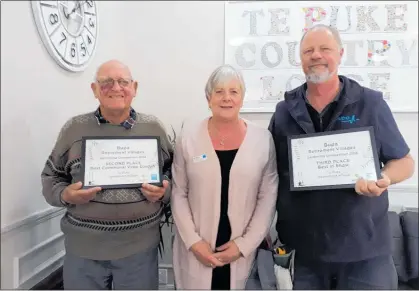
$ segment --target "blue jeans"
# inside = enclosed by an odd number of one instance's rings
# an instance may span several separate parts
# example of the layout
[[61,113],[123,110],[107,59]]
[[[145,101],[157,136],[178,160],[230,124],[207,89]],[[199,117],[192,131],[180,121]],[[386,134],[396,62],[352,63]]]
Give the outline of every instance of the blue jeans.
[[294,290],[314,289],[321,290],[328,290],[332,289],[343,290],[367,290],[376,289],[397,290],[398,286],[398,279],[396,269],[391,255],[384,255],[358,262],[342,263],[328,263],[324,262],[309,264],[303,264],[297,260],[295,261],[294,274]]
[[128,257],[115,260],[92,260],[79,257],[72,254],[66,253],[63,266],[63,281],[65,290],[77,290],[81,289],[100,290],[109,290],[113,289],[118,290],[137,290],[141,289],[158,290],[158,248],[153,249],[137,254]]

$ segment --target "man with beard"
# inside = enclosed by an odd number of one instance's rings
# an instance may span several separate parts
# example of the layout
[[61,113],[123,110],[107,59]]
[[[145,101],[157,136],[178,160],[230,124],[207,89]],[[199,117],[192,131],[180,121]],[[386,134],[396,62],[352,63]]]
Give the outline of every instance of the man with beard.
[[[414,164],[409,148],[399,130],[390,110],[381,93],[362,86],[353,80],[337,74],[343,53],[342,45],[339,34],[334,28],[318,24],[307,31],[300,42],[300,54],[302,66],[307,82],[295,89],[285,93],[285,100],[278,103],[269,126],[276,146],[279,181],[277,208],[278,217],[276,228],[281,242],[296,250],[295,263],[294,289],[330,289],[334,286],[338,289],[397,289],[397,274],[391,254],[391,237],[387,213],[389,204],[387,188],[392,184],[398,183],[410,177],[414,171]],[[374,129],[376,148],[379,158],[382,177],[376,181],[358,180],[354,189],[336,189],[301,191],[290,191],[290,173],[288,159],[287,136],[300,135],[363,127],[371,125]],[[349,118],[353,122],[346,122]]]

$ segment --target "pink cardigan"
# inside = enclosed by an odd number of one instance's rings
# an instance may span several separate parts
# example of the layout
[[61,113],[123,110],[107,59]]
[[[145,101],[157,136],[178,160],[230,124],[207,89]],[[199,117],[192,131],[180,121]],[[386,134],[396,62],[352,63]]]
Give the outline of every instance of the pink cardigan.
[[[173,248],[173,262],[176,285],[177,289],[211,289],[212,268],[206,266],[200,263],[189,249],[195,243],[203,239],[209,243],[214,250],[220,213],[221,179],[220,165],[207,130],[209,117],[198,124],[190,127],[186,126],[176,144],[172,169],[173,177],[172,200],[172,210],[176,227],[175,238]],[[230,220],[233,239],[243,255],[236,261],[231,264],[231,289],[243,289],[255,258],[256,250],[269,231],[274,216],[278,184],[275,148],[270,132],[247,121],[247,133],[233,163],[230,174],[228,215]]]

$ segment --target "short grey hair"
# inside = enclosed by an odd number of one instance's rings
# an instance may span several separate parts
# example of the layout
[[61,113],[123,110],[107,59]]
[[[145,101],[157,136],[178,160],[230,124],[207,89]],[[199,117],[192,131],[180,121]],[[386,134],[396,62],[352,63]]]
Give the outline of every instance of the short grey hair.
[[312,31],[321,30],[325,30],[330,32],[335,40],[339,46],[339,48],[340,50],[343,46],[340,36],[339,32],[335,27],[326,25],[324,24],[316,24],[307,30],[303,35],[300,41],[300,48],[304,39],[308,32]]
[[215,69],[210,76],[207,82],[205,87],[205,91],[206,99],[209,100],[212,93],[215,87],[219,85],[220,83],[224,83],[234,79],[239,81],[242,91],[244,97],[246,89],[243,77],[241,72],[237,69],[230,65],[222,65]]

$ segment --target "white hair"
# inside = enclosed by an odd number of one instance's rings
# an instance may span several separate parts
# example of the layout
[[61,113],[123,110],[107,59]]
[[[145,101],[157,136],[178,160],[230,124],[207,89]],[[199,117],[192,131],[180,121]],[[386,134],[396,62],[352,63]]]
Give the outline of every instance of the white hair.
[[241,72],[230,65],[222,65],[215,69],[210,76],[206,84],[205,89],[205,94],[208,101],[214,89],[220,84],[233,80],[238,80],[240,84],[242,90],[243,96],[246,90],[244,80]]

